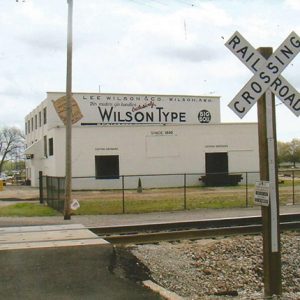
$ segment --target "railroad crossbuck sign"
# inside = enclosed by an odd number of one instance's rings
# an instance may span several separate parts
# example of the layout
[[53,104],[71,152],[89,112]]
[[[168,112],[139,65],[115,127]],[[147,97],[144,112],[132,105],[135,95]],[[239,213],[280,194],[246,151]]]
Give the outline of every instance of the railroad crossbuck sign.
[[243,38],[239,32],[235,32],[225,45],[255,74],[253,76],[228,105],[240,118],[243,118],[250,109],[265,92],[268,88],[298,117],[300,114],[300,95],[296,89],[282,76],[280,75],[281,73],[300,51],[300,37],[294,32],[292,32],[271,56],[267,60]]

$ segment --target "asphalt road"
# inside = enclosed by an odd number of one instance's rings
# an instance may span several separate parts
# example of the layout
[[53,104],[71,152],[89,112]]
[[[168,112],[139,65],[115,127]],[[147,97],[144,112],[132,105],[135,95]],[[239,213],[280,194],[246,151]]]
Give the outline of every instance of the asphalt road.
[[0,299],[15,300],[30,300],[34,299],[61,300],[80,300],[84,299],[91,300],[157,300],[162,298],[159,295],[131,280],[117,276],[109,270],[114,257],[114,252],[111,245],[105,246],[96,246],[60,247],[55,248],[33,249],[1,251],[0,260]]

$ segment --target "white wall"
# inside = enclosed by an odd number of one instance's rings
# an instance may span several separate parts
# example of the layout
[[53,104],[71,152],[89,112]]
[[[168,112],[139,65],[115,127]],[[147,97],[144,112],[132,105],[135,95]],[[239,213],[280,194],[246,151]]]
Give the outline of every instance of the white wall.
[[[119,155],[119,171],[121,175],[166,174],[205,173],[205,152],[228,152],[229,172],[259,171],[257,123],[219,123],[219,97],[214,97],[209,104],[216,117],[216,123],[202,124],[160,124],[154,125],[150,124],[96,125],[83,125],[78,121],[74,123],[72,134],[72,169],[73,177],[95,177],[95,156],[102,155]],[[31,168],[32,185],[38,186],[37,176],[39,171],[50,176],[65,176],[65,128],[53,105],[53,101],[63,95],[62,93],[48,93],[48,97],[39,106],[26,116],[26,121],[34,117],[47,106],[47,123],[26,135],[26,141],[28,146],[37,141],[43,142],[43,137],[47,134],[47,143],[50,137],[54,139],[54,155],[44,157],[43,149],[29,148],[26,153],[34,152],[34,159],[27,161],[27,167]],[[121,180],[100,180],[92,179],[73,179],[73,187],[79,189],[86,189],[119,188],[123,185]],[[143,186],[175,186],[182,185],[182,176],[170,176],[166,177],[145,177]],[[98,97],[97,94],[74,94],[83,112],[90,110],[92,101],[88,101],[83,105],[79,100],[84,100],[88,95]],[[198,175],[188,177],[189,184],[199,184]],[[138,179],[134,177],[125,179],[134,189]],[[172,109],[167,97],[167,109]],[[83,116],[84,121],[89,121],[87,116]],[[195,108],[195,102],[191,105]],[[182,102],[179,106],[182,108]]]
[[[84,176],[95,176],[95,155],[119,155],[120,175],[169,174],[200,173],[205,173],[205,152],[228,152],[229,160],[229,172],[258,171],[258,159],[257,124],[238,124],[167,126],[100,126],[74,127],[73,132],[73,153],[72,157],[73,165],[73,177]],[[64,176],[64,162],[65,156],[64,149],[65,131],[63,127],[50,130],[48,135],[54,137],[54,156],[43,160],[44,164],[43,174],[54,176]],[[75,188],[108,188],[121,187],[121,180],[114,180],[78,179],[73,182]],[[148,179],[149,185],[153,184],[161,186],[167,184],[176,186],[182,183],[182,176],[169,176],[165,177]],[[127,183],[132,182],[136,187],[137,178],[126,178]],[[197,175],[191,182],[198,184]]]

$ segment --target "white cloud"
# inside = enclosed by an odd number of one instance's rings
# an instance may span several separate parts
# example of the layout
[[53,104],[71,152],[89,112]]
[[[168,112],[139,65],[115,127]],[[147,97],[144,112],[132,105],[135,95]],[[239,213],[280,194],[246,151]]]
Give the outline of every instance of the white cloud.
[[[143,1],[113,0],[108,1],[90,0],[79,0],[74,2],[73,32],[74,36],[73,71],[73,91],[98,91],[99,84],[102,92],[113,92],[181,94],[212,94],[221,96],[222,110],[222,119],[226,121],[240,121],[226,106],[252,75],[247,68],[223,45],[236,29],[255,47],[268,46],[277,47],[293,29],[300,32],[299,15],[300,1],[284,0],[271,1],[255,0],[245,0],[191,1],[195,6],[188,5],[189,1],[165,0],[147,2]],[[1,95],[0,126],[4,124],[18,123],[23,126],[23,116],[35,107],[45,96],[47,90],[65,90],[66,55],[67,1],[55,0],[29,0],[24,3],[0,1],[0,91]],[[278,105],[278,135],[287,139],[297,133],[290,128],[300,128],[300,120]],[[284,77],[300,90],[300,57],[293,60],[293,65],[284,72]],[[246,116],[245,121],[256,121],[255,108]],[[287,114],[291,122],[283,121]]]
[[300,10],[300,2],[297,0],[285,0],[286,5],[292,8],[292,9],[299,10]]

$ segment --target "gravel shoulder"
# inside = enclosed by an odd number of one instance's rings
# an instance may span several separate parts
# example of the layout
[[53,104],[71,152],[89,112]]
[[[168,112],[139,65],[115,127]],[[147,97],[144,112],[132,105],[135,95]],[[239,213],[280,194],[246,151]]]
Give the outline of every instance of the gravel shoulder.
[[[150,271],[153,280],[160,285],[169,290],[189,300],[208,299],[228,299],[263,299],[263,270],[262,247],[262,240],[261,236],[238,236],[227,238],[191,241],[186,241],[178,243],[162,243],[150,245],[141,245],[134,247],[131,251]],[[290,232],[282,234],[281,238],[282,246],[282,273],[283,297],[280,299],[300,299],[300,232]]]

